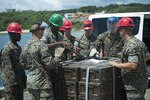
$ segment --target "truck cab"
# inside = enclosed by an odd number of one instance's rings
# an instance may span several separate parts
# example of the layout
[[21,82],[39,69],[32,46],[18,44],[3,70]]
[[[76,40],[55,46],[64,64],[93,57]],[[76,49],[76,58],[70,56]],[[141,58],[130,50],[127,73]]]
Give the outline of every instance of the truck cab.
[[[100,34],[106,31],[107,31],[107,25],[106,21],[108,17],[115,16],[119,18],[119,19],[123,17],[129,17],[133,19],[135,25],[133,33],[134,33],[135,37],[139,39],[145,43],[148,48],[148,49],[150,53],[150,12],[135,12],[131,13],[117,13],[107,14],[99,13],[92,15],[89,16],[89,20],[91,20],[92,21],[94,25],[94,29],[93,31],[94,35],[98,36]],[[149,77],[149,81],[150,79],[150,60],[148,61],[147,62],[147,69]]]

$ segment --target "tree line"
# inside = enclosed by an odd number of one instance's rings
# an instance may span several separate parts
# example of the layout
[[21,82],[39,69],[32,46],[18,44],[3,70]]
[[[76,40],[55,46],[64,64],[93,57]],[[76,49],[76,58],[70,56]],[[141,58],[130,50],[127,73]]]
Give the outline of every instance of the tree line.
[[[17,22],[21,24],[23,30],[24,29],[29,29],[32,24],[37,21],[41,20],[47,22],[49,24],[48,20],[50,16],[54,13],[60,13],[63,17],[65,13],[78,13],[76,12],[90,13],[92,14],[101,12],[105,11],[105,13],[115,13],[132,12],[149,12],[150,10],[150,4],[131,3],[129,4],[120,4],[122,5],[115,4],[111,4],[107,6],[102,7],[92,6],[87,6],[81,7],[77,9],[67,9],[56,11],[30,11],[14,12],[4,12],[0,13],[0,31],[5,31],[7,27],[10,22]],[[82,22],[77,21],[73,21],[73,27],[76,29],[80,29],[82,24]]]

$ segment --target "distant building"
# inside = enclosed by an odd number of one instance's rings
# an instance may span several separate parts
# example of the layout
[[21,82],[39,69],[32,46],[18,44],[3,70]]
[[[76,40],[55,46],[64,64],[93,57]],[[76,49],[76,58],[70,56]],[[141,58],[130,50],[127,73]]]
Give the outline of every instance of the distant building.
[[74,15],[74,13],[65,13],[64,16],[66,19],[72,19]]
[[15,9],[6,9],[7,12],[15,12],[17,10]]
[[71,20],[75,20],[82,21],[86,19],[88,19],[88,18],[90,14],[91,13],[85,13],[79,12],[77,13],[65,13],[64,15],[65,19]]
[[22,12],[30,12],[34,11],[30,9],[28,10],[22,10]]

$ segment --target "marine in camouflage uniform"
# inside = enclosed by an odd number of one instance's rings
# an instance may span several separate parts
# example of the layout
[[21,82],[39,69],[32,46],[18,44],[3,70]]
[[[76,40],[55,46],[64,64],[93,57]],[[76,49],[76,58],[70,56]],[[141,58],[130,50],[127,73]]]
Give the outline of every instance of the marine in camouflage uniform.
[[[88,37],[85,35],[86,33],[82,35],[80,39],[76,39],[75,45],[80,48],[81,50],[80,51],[80,55],[82,55],[84,57],[88,57],[90,53],[91,50],[90,49],[96,39],[97,38],[93,35],[92,35],[89,37]],[[77,44],[78,45],[76,45],[76,44]]]
[[94,42],[92,48],[96,48],[100,53],[100,49],[103,49],[104,51],[104,56],[109,57],[117,57],[121,55],[119,55],[121,51],[124,44],[124,42],[119,35],[120,34],[115,33],[111,33],[108,31],[107,31],[103,33],[98,36],[96,41]]
[[21,52],[21,48],[17,43],[17,41],[20,41],[21,37],[22,30],[21,32],[21,26],[17,23],[10,23],[7,28],[8,34],[9,32],[10,40],[4,47],[2,51],[1,63],[2,65],[1,67],[2,73],[1,73],[4,85],[6,95],[5,96],[5,100],[23,100],[23,89],[26,88],[26,77],[25,73],[23,69],[20,65],[19,58]]
[[125,87],[124,87],[126,94],[127,98],[125,99],[130,100],[145,100],[144,96],[145,94],[146,89],[148,85],[148,76],[146,70],[146,61],[150,59],[150,55],[146,46],[143,42],[136,38],[132,35],[133,27],[134,27],[133,20],[130,18],[125,17],[121,19],[120,20],[118,26],[120,36],[125,40],[125,42],[124,46],[122,50],[122,54],[121,59],[122,57],[122,63],[118,63],[113,61],[111,61],[108,63],[115,67],[121,68],[122,72],[122,79]]
[[50,24],[50,28],[46,28],[44,31],[44,34],[41,40],[44,41],[45,45],[46,43],[48,47],[49,47],[50,51],[54,58],[55,52],[55,50],[59,48],[60,47],[65,47],[63,46],[67,44],[63,42],[63,35],[59,32],[59,28],[61,27],[63,23],[62,16],[59,14],[53,14],[49,19]]
[[111,18],[110,16],[107,20],[107,27],[108,31],[105,32],[100,34],[97,38],[97,39],[94,44],[92,48],[96,48],[99,53],[100,51],[100,56],[113,57],[118,57],[120,52],[121,52],[124,42],[122,38],[120,37],[116,27],[118,23],[118,19],[119,20],[117,17],[113,16]]
[[[80,39],[76,39],[75,43],[74,44],[75,47],[74,46],[75,51],[80,53],[80,55],[82,55],[84,57],[88,57],[90,53],[91,50],[90,49],[96,39],[96,38],[92,32],[94,26],[93,25],[92,21],[88,20],[85,20],[83,23],[83,28],[85,32],[81,37]],[[77,49],[79,48],[79,52]],[[76,49],[77,46],[78,48]]]
[[74,43],[76,39],[77,38],[71,35],[71,36],[72,37],[68,38],[64,36],[64,37],[63,41],[67,43],[67,47],[66,45],[65,50],[62,56],[62,59],[65,60],[69,60],[73,59],[73,51]]
[[[63,41],[63,37],[59,32],[53,33],[51,30],[51,28],[46,28],[44,31],[44,36],[42,36],[46,38],[46,42],[45,43],[47,44],[58,43],[58,46],[57,44],[54,46],[49,48],[51,53],[53,56],[54,58],[55,50],[55,49],[61,46],[61,41]],[[59,45],[59,43],[60,43],[60,44]]]
[[27,78],[27,82],[28,82],[27,86],[28,90],[31,95],[30,99],[33,100],[54,100],[53,88],[52,85],[51,81],[51,77],[49,74],[49,70],[52,70],[58,67],[58,58],[54,59],[49,51],[48,47],[40,41],[41,36],[42,38],[43,32],[45,27],[43,26],[42,26],[44,22],[41,23],[36,23],[31,27],[30,32],[32,32],[32,39],[28,41],[28,42],[24,47],[20,57],[20,61],[23,67],[29,71]]
[[67,43],[67,46],[66,46],[63,54],[62,57],[63,60],[69,60],[73,59],[73,50],[74,44],[76,37],[75,37],[71,35],[72,27],[72,22],[68,20],[64,20],[63,22],[64,32],[65,30],[64,34],[64,38],[63,41]]
[[145,45],[145,44],[136,38],[135,37],[131,37],[130,40],[128,40],[125,44],[123,48],[122,55],[122,61],[125,62],[130,62],[137,63],[137,68],[134,70],[126,70],[122,69],[122,78],[125,85],[125,88],[127,95],[128,100],[144,100],[144,97],[145,91],[148,85],[148,78],[146,70],[146,58],[145,60],[146,55],[150,54],[149,53],[146,46]]

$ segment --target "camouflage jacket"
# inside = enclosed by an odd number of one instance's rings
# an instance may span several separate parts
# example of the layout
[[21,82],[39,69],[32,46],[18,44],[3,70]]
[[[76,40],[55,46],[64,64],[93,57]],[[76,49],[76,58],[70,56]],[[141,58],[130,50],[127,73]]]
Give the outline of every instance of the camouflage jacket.
[[96,39],[97,38],[93,35],[92,34],[90,38],[88,38],[84,35],[86,34],[83,34],[80,39],[76,39],[76,41],[78,45],[79,48],[81,48],[80,54],[85,57],[89,56],[91,50],[90,49]]
[[20,57],[20,61],[22,66],[23,67],[29,71],[29,73],[27,77],[27,79],[28,83],[29,83],[27,87],[29,88],[38,89],[51,89],[52,87],[51,81],[51,77],[49,77],[49,71],[57,67],[58,65],[58,60],[53,58],[52,57],[52,56],[49,51],[48,47],[38,39],[36,38],[32,38],[32,39],[28,41],[28,42],[24,47],[23,49]]
[[[59,34],[59,32],[54,34],[54,32],[53,34],[50,28],[48,28],[44,30],[44,36],[47,40],[47,44],[55,43],[56,42],[63,41],[63,36],[62,36],[60,32]],[[50,51],[53,56],[54,56],[55,48],[50,48]]]
[[98,36],[96,41],[94,43],[92,47],[92,48],[96,48],[99,52],[100,49],[103,49],[105,53],[105,56],[108,57],[116,57],[120,56],[118,55],[121,51],[124,44],[124,42],[119,35],[118,33],[118,35],[111,33],[110,33],[107,31],[103,33]]
[[141,41],[134,37],[131,37],[130,40],[126,41],[126,42],[123,48],[122,53],[122,61],[125,62],[134,62],[138,64],[138,65],[137,69],[133,70],[122,70],[122,78],[125,85],[126,90],[138,89],[142,90],[147,88],[148,82],[148,78],[146,70],[146,62],[145,57],[149,55],[149,53],[145,44]]
[[21,47],[17,44],[13,44],[10,40],[4,47],[2,51],[2,56],[1,58],[2,62],[1,60],[2,67],[1,65],[2,69],[1,67],[2,73],[2,77],[4,84],[5,89],[9,89],[12,86],[16,85],[20,85],[24,88],[26,86],[24,86],[26,83],[26,78],[25,73],[23,69],[20,65],[19,58],[21,51]]
[[68,60],[72,59],[72,55],[73,51],[72,53],[74,44],[76,38],[75,37],[71,35],[70,39],[66,38],[68,37],[64,37],[63,41],[67,43],[68,44],[62,56],[62,60]]

